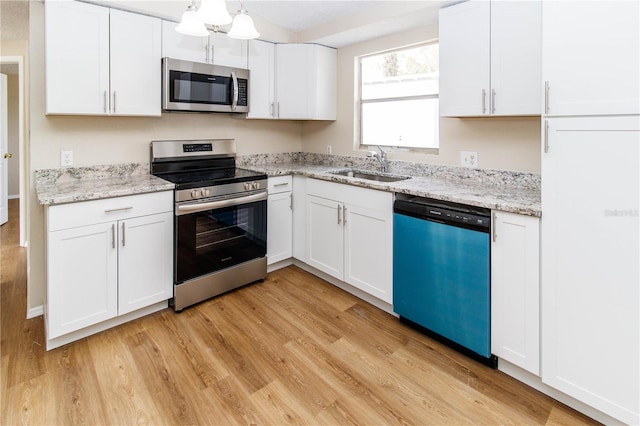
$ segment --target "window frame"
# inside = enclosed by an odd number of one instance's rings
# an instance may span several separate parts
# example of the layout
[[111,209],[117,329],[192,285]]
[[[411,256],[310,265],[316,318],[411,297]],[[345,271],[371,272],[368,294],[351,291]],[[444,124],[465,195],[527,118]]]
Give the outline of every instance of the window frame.
[[[367,103],[379,103],[396,101],[400,101],[432,99],[439,99],[439,89],[437,94],[425,95],[418,95],[387,98],[372,99],[362,100],[362,60],[369,57],[406,50],[423,46],[435,44],[439,44],[439,40],[437,39],[383,50],[354,57],[355,59],[357,72],[355,85],[357,86],[355,91],[357,108],[354,109],[357,113],[355,130],[357,134],[354,139],[356,151],[370,151],[372,147],[378,146],[375,144],[365,144],[362,139],[363,133],[363,105]],[[381,145],[388,150],[394,152],[408,152],[434,154],[438,154],[440,147],[439,131],[437,136],[438,148],[428,147],[411,147],[392,145]]]

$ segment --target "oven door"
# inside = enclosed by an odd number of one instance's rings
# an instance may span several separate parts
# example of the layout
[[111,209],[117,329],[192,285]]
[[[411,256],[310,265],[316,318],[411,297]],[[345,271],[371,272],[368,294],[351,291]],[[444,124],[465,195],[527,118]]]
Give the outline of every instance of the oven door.
[[232,198],[221,197],[193,203],[176,203],[175,220],[176,245],[175,256],[175,283],[179,284],[192,279],[258,258],[266,257],[267,219],[267,191],[260,191]]

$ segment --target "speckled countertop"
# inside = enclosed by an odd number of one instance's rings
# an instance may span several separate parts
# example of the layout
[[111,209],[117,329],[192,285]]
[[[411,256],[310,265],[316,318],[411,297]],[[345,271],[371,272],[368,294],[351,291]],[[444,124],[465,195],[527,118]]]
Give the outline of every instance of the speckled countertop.
[[[371,158],[303,153],[286,153],[237,156],[237,166],[272,176],[292,174],[380,190],[432,198],[532,216],[541,217],[540,174],[468,168],[393,161],[388,162],[391,175],[411,176],[410,179],[387,183],[336,175],[331,173],[352,169],[372,171],[378,170],[378,163]],[[130,164],[59,169],[36,170],[35,175],[36,191],[40,204],[50,205],[168,190],[173,190],[174,184],[148,174],[148,164]]]
[[[265,173],[269,176],[285,175],[292,174],[380,190],[432,198],[531,216],[541,217],[540,176],[535,174],[494,170],[471,169],[459,167],[420,165],[413,163],[390,162],[389,169],[391,175],[411,176],[410,179],[387,183],[332,174],[332,173],[351,169],[364,170],[376,170],[378,166],[369,159],[358,160],[354,163],[348,159],[340,162],[337,156],[330,164],[326,164],[326,158],[318,154],[302,154],[303,158],[295,158],[290,162],[268,162],[261,156],[247,156],[239,159],[239,167]],[[291,158],[276,158],[276,160],[290,160]]]
[[44,169],[35,171],[35,186],[38,199],[41,205],[51,205],[123,196],[153,192],[173,190],[174,184],[148,174],[148,164],[131,163],[131,164],[55,169]]

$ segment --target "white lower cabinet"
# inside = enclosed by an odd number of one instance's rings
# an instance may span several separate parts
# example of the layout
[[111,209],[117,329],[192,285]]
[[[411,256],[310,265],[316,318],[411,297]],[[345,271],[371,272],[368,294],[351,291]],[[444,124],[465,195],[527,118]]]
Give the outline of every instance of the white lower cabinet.
[[46,318],[48,350],[74,339],[55,342],[58,338],[169,299],[173,296],[172,276],[173,266],[173,191],[51,206],[47,207],[47,269]]
[[306,246],[307,246],[306,263],[315,268],[347,283],[387,303],[392,303],[392,275],[393,195],[390,193],[330,182],[308,179],[307,183],[306,212],[307,223]]
[[498,211],[493,212],[491,255],[491,325],[492,353],[499,357],[536,375],[540,374],[540,334],[539,330],[540,310],[540,222],[539,218]]
[[267,264],[269,265],[292,258],[292,239],[293,219],[292,192],[293,182],[291,176],[280,176],[268,179],[267,223]]

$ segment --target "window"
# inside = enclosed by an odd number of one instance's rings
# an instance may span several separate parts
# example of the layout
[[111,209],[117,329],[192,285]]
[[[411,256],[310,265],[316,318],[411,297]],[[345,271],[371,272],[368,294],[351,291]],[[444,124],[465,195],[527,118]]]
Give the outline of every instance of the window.
[[367,56],[359,57],[360,73],[360,145],[378,145],[414,149],[438,149],[439,88],[438,43],[429,43]]

